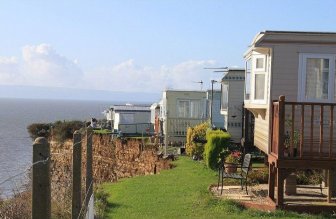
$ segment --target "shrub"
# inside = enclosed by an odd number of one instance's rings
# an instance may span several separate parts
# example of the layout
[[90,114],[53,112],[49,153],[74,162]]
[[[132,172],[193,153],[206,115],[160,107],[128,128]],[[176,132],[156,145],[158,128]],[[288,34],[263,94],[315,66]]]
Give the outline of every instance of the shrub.
[[108,198],[109,194],[102,189],[102,187],[98,187],[98,189],[95,189],[94,194],[95,198],[95,202],[94,206],[95,210],[95,218],[99,219],[104,218],[105,218],[105,214],[108,203]]
[[207,142],[205,146],[205,148],[204,155],[206,164],[209,168],[213,169],[217,169],[219,164],[220,159],[222,155],[222,153],[224,153],[228,151],[230,146],[230,137],[231,137],[229,133],[221,131],[222,130],[211,130],[207,132],[206,137]]
[[51,124],[47,123],[33,123],[27,127],[28,132],[30,136],[33,140],[37,138],[38,137],[44,137],[48,138],[50,135],[50,128]]
[[250,183],[260,184],[267,183],[268,181],[269,171],[267,167],[264,168],[259,168],[253,169],[253,167],[251,171],[250,171],[248,176]]
[[238,151],[235,151],[231,152],[227,157],[226,155],[225,162],[227,163],[238,164],[240,161],[241,157],[241,153]]
[[203,155],[204,149],[204,145],[206,141],[206,131],[209,127],[209,123],[207,122],[203,123],[202,123],[193,127],[189,127],[187,131],[186,150],[187,155],[191,156],[195,156],[199,158],[201,158]]
[[55,140],[60,142],[64,142],[65,140],[70,139],[73,137],[73,133],[77,130],[83,129],[85,125],[84,124],[82,121],[78,121],[74,120],[75,121],[58,121],[53,124],[53,137],[55,137]]
[[[53,123],[34,123],[28,126],[27,128],[30,136],[33,140],[38,137],[44,137],[48,138],[52,135],[55,139],[56,141],[63,142],[68,139],[71,139],[75,130],[80,130],[80,129],[85,127],[84,123],[82,121],[78,121],[74,120],[75,121],[57,121]],[[51,132],[51,126],[52,128],[52,133]]]
[[305,185],[312,184],[310,185],[315,185],[320,184],[323,180],[323,175],[322,170],[313,170],[310,169],[306,170],[296,171],[297,179],[297,184]]

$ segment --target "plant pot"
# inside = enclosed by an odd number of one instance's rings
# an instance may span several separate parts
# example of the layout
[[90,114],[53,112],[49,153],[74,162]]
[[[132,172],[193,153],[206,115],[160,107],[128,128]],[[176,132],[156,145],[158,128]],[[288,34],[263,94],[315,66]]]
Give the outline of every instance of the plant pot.
[[228,173],[236,173],[237,171],[237,165],[231,164],[227,164],[223,165],[225,166],[225,172]]

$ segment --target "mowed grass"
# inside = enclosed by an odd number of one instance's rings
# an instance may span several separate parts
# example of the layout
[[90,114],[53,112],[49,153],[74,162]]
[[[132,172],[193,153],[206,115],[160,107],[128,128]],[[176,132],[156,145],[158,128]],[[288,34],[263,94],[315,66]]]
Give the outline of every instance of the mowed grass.
[[141,176],[121,180],[117,183],[103,185],[103,190],[109,194],[108,202],[109,202],[105,217],[108,218],[261,218],[296,218],[300,217],[307,218],[322,218],[303,214],[299,214],[281,211],[269,213],[245,209],[235,202],[228,200],[223,200],[213,197],[208,190],[209,185],[217,182],[216,172],[208,169],[202,163],[193,161],[187,157],[181,157],[173,163],[177,166],[170,170],[166,170],[157,175]]

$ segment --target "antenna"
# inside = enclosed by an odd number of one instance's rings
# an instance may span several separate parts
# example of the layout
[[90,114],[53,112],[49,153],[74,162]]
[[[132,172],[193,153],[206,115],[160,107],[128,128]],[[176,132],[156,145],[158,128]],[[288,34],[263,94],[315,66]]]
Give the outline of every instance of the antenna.
[[199,83],[201,87],[201,90],[203,90],[203,81],[202,80],[200,81],[193,81],[193,83]]
[[204,67],[204,69],[212,69],[217,70],[224,69],[222,70],[227,69],[228,69],[228,67]]

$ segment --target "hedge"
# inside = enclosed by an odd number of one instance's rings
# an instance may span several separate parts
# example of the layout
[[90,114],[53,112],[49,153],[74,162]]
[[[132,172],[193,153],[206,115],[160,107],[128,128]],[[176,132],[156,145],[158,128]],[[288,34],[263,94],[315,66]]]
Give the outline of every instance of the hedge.
[[222,153],[223,153],[228,150],[229,150],[230,144],[230,139],[231,135],[229,133],[219,130],[208,130],[206,134],[206,138],[207,142],[205,146],[204,157],[206,165],[210,168],[214,170],[218,168],[220,158]]

